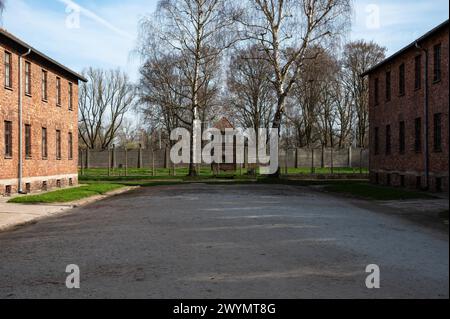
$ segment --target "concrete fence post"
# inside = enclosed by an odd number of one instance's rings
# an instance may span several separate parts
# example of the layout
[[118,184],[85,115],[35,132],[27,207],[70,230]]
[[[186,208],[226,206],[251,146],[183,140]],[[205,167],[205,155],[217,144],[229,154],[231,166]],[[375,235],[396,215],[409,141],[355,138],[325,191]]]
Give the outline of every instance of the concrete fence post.
[[108,176],[111,176],[111,150],[108,146],[107,153],[108,151]]
[[90,167],[90,150],[88,147],[86,150],[86,161],[85,166],[86,164],[86,169],[89,169]]
[[364,173],[362,172],[363,168],[362,165],[363,167],[362,163],[362,159],[363,149],[361,146],[360,151],[360,166],[359,164],[360,168],[360,174]]
[[167,169],[169,168],[169,159],[168,150],[167,146],[166,146],[164,154],[164,168]]
[[115,144],[113,144],[112,149],[112,150],[111,167],[113,171],[116,167],[116,149]]
[[156,151],[152,150],[152,175],[154,178],[155,174],[155,152]]
[[286,147],[285,154],[285,175],[289,174],[288,173],[288,157],[289,151]]
[[137,168],[140,169],[141,169],[143,165],[142,148],[142,144],[139,144],[138,153],[138,157]]
[[352,149],[351,145],[348,149],[348,167],[351,168],[352,166]]
[[311,148],[311,173],[313,174],[315,173],[315,169],[314,156],[315,156],[314,152],[314,148]]
[[321,168],[324,168],[325,166],[324,159],[325,161],[324,156],[324,150],[325,152],[324,148],[325,149],[324,145],[322,145],[321,152]]
[[125,176],[128,176],[128,149],[129,148],[125,147]]
[[83,149],[80,149],[79,155],[80,159],[81,177],[82,176],[84,175],[84,164],[83,155],[84,157],[83,153]]
[[330,157],[331,165],[330,170],[332,175],[334,172],[334,151],[332,146],[330,149]]
[[299,165],[299,148],[296,147],[295,150],[295,169],[298,169]]

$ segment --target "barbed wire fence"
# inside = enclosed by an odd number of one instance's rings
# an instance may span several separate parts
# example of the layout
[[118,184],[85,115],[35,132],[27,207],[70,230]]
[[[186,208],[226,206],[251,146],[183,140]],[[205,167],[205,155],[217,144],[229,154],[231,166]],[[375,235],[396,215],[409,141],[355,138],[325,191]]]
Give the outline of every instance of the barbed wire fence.
[[[79,149],[79,169],[81,175],[133,176],[151,176],[184,174],[189,165],[183,164],[176,165],[170,161],[170,148],[146,149],[141,147],[133,148],[120,148],[113,146],[107,150]],[[363,174],[367,172],[369,164],[369,154],[368,149],[350,147],[338,149],[321,147],[323,148],[297,148],[283,149],[279,151],[279,164],[282,174],[286,175],[295,174],[338,174],[347,172]],[[252,165],[245,161],[245,163],[232,166],[228,165],[198,165],[203,174],[217,174],[217,170],[221,172],[230,172],[237,175],[246,173]]]

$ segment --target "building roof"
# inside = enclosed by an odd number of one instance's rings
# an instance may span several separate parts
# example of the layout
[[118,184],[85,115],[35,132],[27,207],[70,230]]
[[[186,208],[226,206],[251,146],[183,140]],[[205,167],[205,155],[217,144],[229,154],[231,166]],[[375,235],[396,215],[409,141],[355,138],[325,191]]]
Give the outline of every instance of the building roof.
[[28,44],[21,40],[16,37],[7,31],[1,28],[0,29],[0,36],[6,37],[8,39],[24,49],[25,51],[29,50],[36,55],[53,65],[53,66],[66,72],[80,80],[87,83],[87,79],[78,73],[77,73],[65,66],[54,60]]
[[223,117],[220,120],[214,124],[214,128],[222,130],[222,131],[229,128],[230,129],[234,128],[234,127],[228,119],[229,118]]
[[449,20],[445,21],[428,32],[405,47],[395,53],[386,59],[376,65],[362,74],[362,77],[366,76],[374,71],[380,67],[391,61],[405,52],[410,49],[416,46],[416,43],[419,43],[425,40],[436,33],[440,31],[449,25]]

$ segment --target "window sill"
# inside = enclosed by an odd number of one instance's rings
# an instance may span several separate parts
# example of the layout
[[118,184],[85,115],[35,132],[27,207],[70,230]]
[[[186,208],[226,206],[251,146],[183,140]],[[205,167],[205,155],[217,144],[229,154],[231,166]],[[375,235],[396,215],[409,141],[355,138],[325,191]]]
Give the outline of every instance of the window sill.
[[61,108],[63,106],[60,104],[56,104],[57,107]]
[[5,156],[4,159],[7,160],[11,160],[14,158],[11,156]]
[[47,103],[48,103],[48,100],[44,99],[42,99],[42,102]]
[[43,157],[43,158],[41,159],[45,161],[49,159],[47,157]]
[[13,91],[13,88],[9,86],[7,86],[5,85],[4,87],[6,90]]
[[33,158],[31,156],[27,156],[26,155],[25,160],[32,160]]
[[30,98],[33,96],[29,93],[25,93],[25,96]]
[[436,79],[438,80],[433,80],[432,84],[433,82],[433,84],[437,84],[441,82],[441,79]]

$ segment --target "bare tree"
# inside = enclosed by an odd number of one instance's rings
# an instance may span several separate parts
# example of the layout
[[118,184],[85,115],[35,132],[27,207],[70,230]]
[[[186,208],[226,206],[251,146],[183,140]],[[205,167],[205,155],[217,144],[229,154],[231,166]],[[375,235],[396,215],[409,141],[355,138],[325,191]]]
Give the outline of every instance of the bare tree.
[[[351,9],[350,0],[250,0],[250,5],[253,9],[249,13],[246,20],[240,22],[245,26],[247,38],[259,43],[264,48],[265,59],[271,66],[273,70],[272,82],[277,94],[277,104],[272,127],[279,130],[285,110],[286,100],[300,73],[301,68],[306,57],[307,49],[317,44],[332,40],[337,33],[345,29],[344,26],[348,24]],[[275,175],[279,176],[279,171]]]
[[[172,130],[184,124],[182,121],[186,117],[185,113],[188,111],[189,102],[186,96],[189,89],[183,77],[182,72],[177,66],[177,61],[178,57],[176,55],[159,57],[155,55],[148,58],[141,68],[140,72],[141,76],[139,84],[139,90],[140,98],[139,111],[143,113],[149,127],[155,130],[162,131],[164,136],[169,136]],[[169,138],[166,144],[170,144]]]
[[[190,90],[183,92],[176,92],[189,101],[184,118],[179,119],[193,131],[193,121],[201,119],[202,108],[206,105],[211,97],[208,91],[212,84],[214,76],[211,72],[218,72],[209,66],[218,64],[224,50],[230,47],[237,40],[236,33],[229,32],[234,23],[236,16],[230,5],[231,1],[221,0],[159,0],[155,19],[145,19],[141,24],[141,41],[140,50],[141,54],[145,59],[149,54],[148,48],[156,48],[157,54],[166,55],[174,51],[178,57],[177,65]],[[198,175],[194,163],[194,151],[193,134],[191,134],[192,138],[191,143],[189,175],[193,176]]]
[[79,97],[79,134],[80,138],[87,148],[93,149],[96,148],[107,149],[117,136],[117,133],[122,124],[125,115],[133,106],[135,102],[135,88],[130,82],[126,74],[118,70],[105,71],[100,69],[89,68],[82,73],[88,79],[88,83],[83,83],[80,88]]
[[269,64],[262,58],[264,54],[256,44],[250,47],[236,50],[233,54],[229,66],[227,81],[227,89],[228,96],[225,103],[230,117],[235,119],[242,127],[258,129],[261,128],[269,128],[273,117],[274,106],[276,102],[275,93],[272,85],[270,81],[272,70]]
[[361,77],[363,73],[383,60],[385,56],[386,49],[373,42],[366,42],[363,40],[353,42],[349,43],[345,46],[343,56],[343,63],[345,74],[344,79],[346,88],[351,95],[356,123],[355,134],[357,146],[363,148],[367,146],[368,140],[368,128],[369,124],[368,109],[368,100],[369,96],[368,87],[368,79]]
[[351,146],[352,142],[352,133],[354,118],[352,101],[351,94],[346,88],[344,84],[342,65],[340,65],[340,68],[331,84],[332,88],[332,92],[334,95],[334,99],[336,106],[336,120],[337,130],[336,134],[338,146],[340,148],[347,146]]

